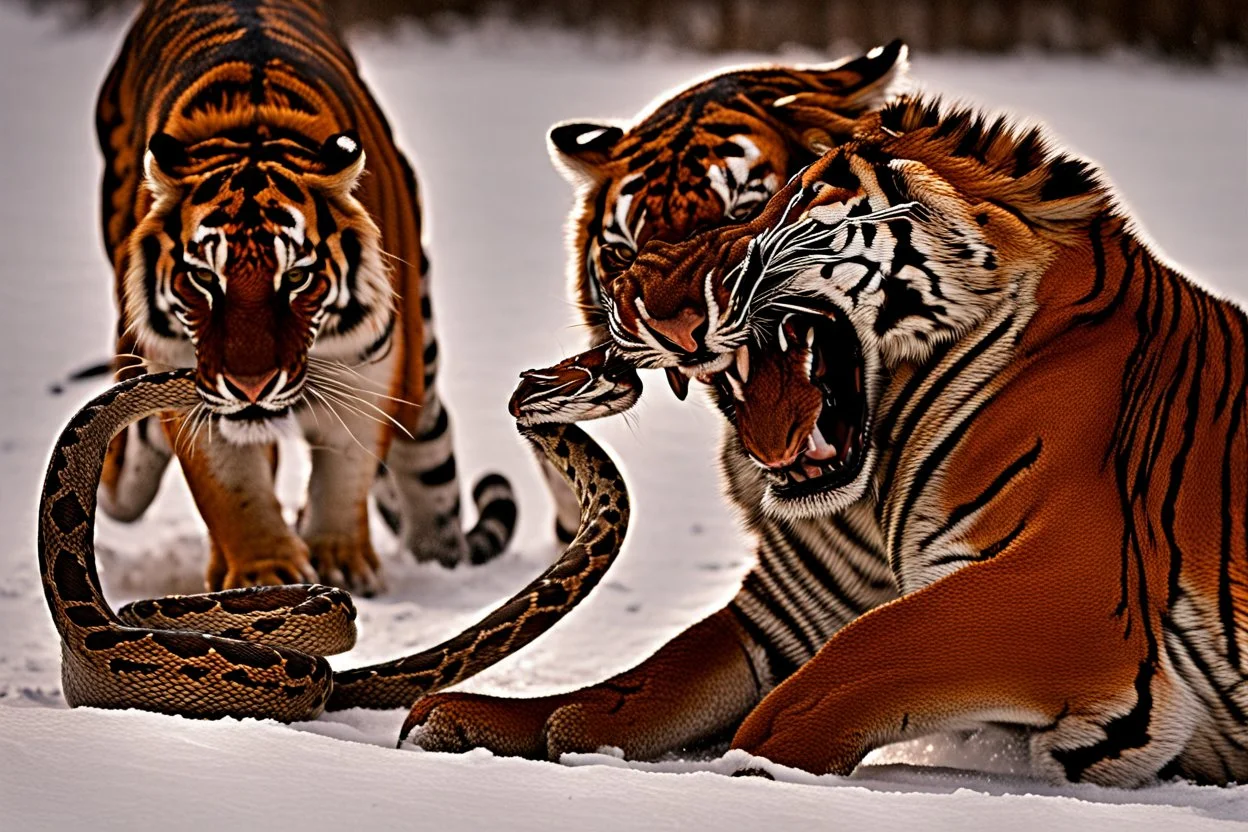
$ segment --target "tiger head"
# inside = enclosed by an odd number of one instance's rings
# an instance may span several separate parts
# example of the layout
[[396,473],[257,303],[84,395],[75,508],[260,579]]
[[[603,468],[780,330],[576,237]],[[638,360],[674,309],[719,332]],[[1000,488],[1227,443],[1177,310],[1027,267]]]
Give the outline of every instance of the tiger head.
[[[681,244],[646,248],[634,267],[654,270],[647,287],[662,287],[663,277],[699,286],[702,319],[686,340],[672,331],[670,306],[666,320],[656,320],[660,295],[631,290],[630,274],[619,280],[611,302],[612,332],[624,358],[639,366],[675,367],[681,375],[692,372],[713,386],[716,403],[735,426],[739,442],[728,464],[752,467],[766,477],[763,509],[783,517],[818,517],[851,504],[869,489],[881,446],[905,442],[885,411],[885,385],[922,377],[932,362],[945,360],[955,369],[964,356],[996,349],[1007,361],[1019,334],[1035,312],[1037,285],[1055,256],[1055,246],[1105,205],[1104,192],[1088,163],[1050,151],[1038,130],[1019,130],[1005,118],[988,118],[972,110],[947,108],[938,100],[906,97],[863,117],[854,137],[797,175],[749,223],[708,230]],[[639,337],[619,336],[634,321]],[[962,378],[947,383],[973,385],[977,379]]]
[[[765,66],[722,72],[664,96],[630,125],[593,121],[563,122],[552,128],[547,139],[553,161],[578,191],[569,226],[571,282],[594,344],[607,339],[606,300],[616,279],[628,269],[646,244],[679,242],[704,229],[746,221],[755,216],[792,173],[816,159],[819,147],[839,141],[859,113],[877,107],[896,93],[906,74],[906,46],[897,41],[861,56],[828,64],[795,67]],[[696,329],[696,322],[687,314],[679,327]],[[688,292],[698,293],[701,286],[687,285]]]
[[246,136],[225,134],[187,145],[164,132],[152,136],[144,160],[149,208],[131,238],[125,283],[123,324],[153,361],[195,368],[198,391],[228,442],[271,441],[279,423],[303,397],[310,355],[355,363],[385,351],[393,325],[392,288],[380,258],[379,231],[352,192],[364,168],[364,153],[354,133],[335,133],[319,147],[263,133]]

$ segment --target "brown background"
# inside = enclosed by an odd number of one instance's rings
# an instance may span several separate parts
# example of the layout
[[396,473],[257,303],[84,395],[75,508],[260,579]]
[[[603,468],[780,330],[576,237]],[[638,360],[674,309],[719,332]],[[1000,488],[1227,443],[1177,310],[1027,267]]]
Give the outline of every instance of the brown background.
[[[849,44],[868,47],[900,36],[919,51],[1001,52],[1023,47],[1038,50],[1097,54],[1123,47],[1186,61],[1206,62],[1220,57],[1243,61],[1248,53],[1248,0],[509,0],[329,0],[344,23],[389,22],[404,16],[422,21],[434,30],[489,15],[582,30],[631,33],[708,51],[743,49],[768,52],[790,42],[822,49]],[[34,9],[61,12],[77,22],[135,5],[127,0],[4,0]]]

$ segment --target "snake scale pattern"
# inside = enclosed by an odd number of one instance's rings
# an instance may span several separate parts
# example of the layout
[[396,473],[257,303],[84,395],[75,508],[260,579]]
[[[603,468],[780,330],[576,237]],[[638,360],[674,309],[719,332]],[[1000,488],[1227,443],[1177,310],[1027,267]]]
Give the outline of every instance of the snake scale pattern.
[[96,571],[93,540],[97,488],[108,442],[119,430],[147,415],[190,407],[199,401],[191,371],[181,370],[143,376],[115,385],[90,402],[71,419],[54,447],[39,510],[38,551],[43,588],[62,643],[64,695],[71,706],[135,708],[194,717],[251,717],[295,721],[315,718],[325,707],[409,708],[419,696],[464,680],[531,642],[567,613],[597,584],[620,550],[628,524],[629,502],[623,478],[610,458],[591,438],[572,425],[543,425],[524,429],[523,434],[569,481],[581,502],[582,520],[577,534],[559,559],[529,585],[459,636],[400,660],[334,673],[323,656],[349,649],[355,641],[355,609],[347,592],[318,585],[261,587],[135,602],[114,613],[104,597]]

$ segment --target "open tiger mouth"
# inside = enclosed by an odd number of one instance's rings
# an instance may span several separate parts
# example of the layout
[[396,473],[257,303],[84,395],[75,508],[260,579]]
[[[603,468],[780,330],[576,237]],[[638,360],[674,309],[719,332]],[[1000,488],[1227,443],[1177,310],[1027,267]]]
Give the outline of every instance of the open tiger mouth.
[[867,395],[864,386],[865,365],[860,341],[853,326],[841,312],[829,310],[824,314],[791,313],[781,323],[779,332],[781,349],[805,349],[807,353],[804,367],[806,375],[821,395],[821,408],[803,451],[788,467],[768,469],[767,476],[777,497],[797,498],[842,487],[853,482],[862,470],[870,437]]

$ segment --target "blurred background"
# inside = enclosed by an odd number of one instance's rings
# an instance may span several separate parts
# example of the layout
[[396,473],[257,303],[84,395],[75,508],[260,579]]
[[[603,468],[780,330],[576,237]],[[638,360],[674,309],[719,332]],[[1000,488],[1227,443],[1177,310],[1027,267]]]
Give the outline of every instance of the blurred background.
[[[818,48],[883,43],[900,36],[916,49],[939,52],[952,50],[997,53],[1023,48],[1060,52],[1099,53],[1124,48],[1194,61],[1208,61],[1235,56],[1243,60],[1248,42],[1248,0],[611,0],[349,0],[329,0],[345,24],[415,18],[435,30],[486,17],[547,23],[571,29],[628,33],[632,37],[662,40],[703,51],[773,50],[790,43]],[[60,8],[81,20],[134,5],[130,0],[5,0],[38,9]]]

